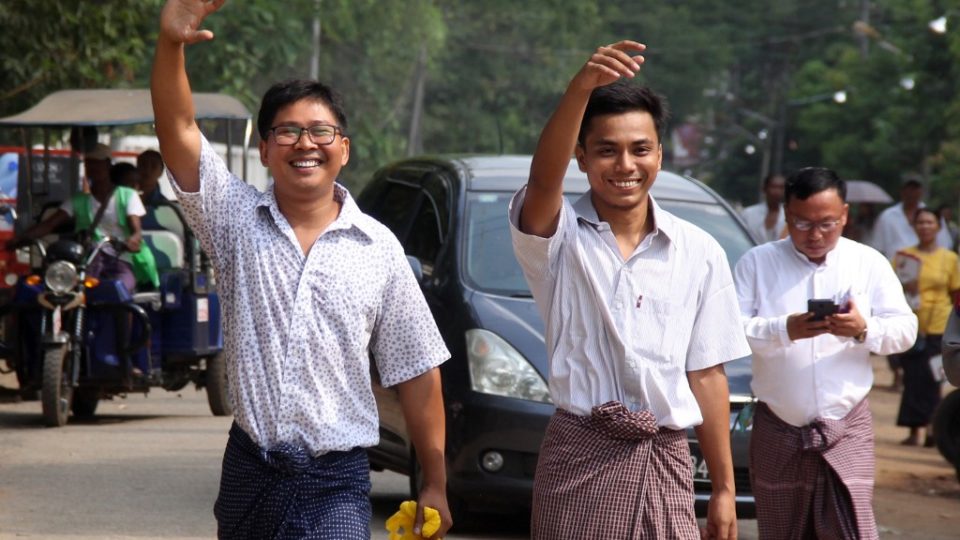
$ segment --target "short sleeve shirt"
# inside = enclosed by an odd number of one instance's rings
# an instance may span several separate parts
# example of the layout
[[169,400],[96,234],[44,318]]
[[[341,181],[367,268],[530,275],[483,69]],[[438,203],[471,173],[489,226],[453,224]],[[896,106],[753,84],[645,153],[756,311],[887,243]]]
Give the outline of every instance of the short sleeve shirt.
[[201,186],[197,193],[184,193],[170,176],[188,222],[214,263],[223,307],[224,341],[229,385],[236,423],[263,449],[285,443],[305,448],[314,455],[378,443],[378,415],[371,385],[370,354],[374,359],[384,387],[415,378],[450,357],[397,238],[385,227],[361,212],[345,188],[336,183],[335,196],[342,206],[339,216],[318,238],[305,257],[290,225],[278,208],[272,188],[263,194],[233,175],[203,138],[199,170]]
[[919,332],[923,334],[938,335],[943,334],[950,314],[953,308],[953,298],[951,293],[960,289],[960,271],[957,254],[942,247],[931,253],[921,251],[915,246],[902,250],[922,260],[919,274],[920,306],[916,312],[918,317],[919,325]]
[[[108,236],[115,238],[126,239],[127,233],[119,226],[116,208],[116,199],[114,194],[109,199],[107,208],[106,208],[99,224],[98,229]],[[126,216],[136,216],[140,217],[144,216],[146,212],[143,203],[138,195],[134,194],[128,198],[126,212]],[[73,204],[73,198],[69,197],[61,204],[60,209],[67,213],[68,215],[73,216],[75,212]],[[101,205],[94,196],[89,196],[90,202],[91,221],[96,215]]]
[[573,204],[564,199],[557,231],[549,239],[526,234],[519,230],[519,217],[526,191],[523,187],[511,202],[510,217],[514,249],[545,323],[551,397],[557,406],[575,414],[588,415],[592,407],[616,399],[632,410],[650,409],[664,428],[683,429],[702,423],[702,415],[687,379],[687,372],[704,369],[751,353],[737,318],[737,299],[728,262],[720,245],[707,233],[661,209],[651,196],[655,226],[630,257],[624,260],[608,223],[599,220],[588,193]]

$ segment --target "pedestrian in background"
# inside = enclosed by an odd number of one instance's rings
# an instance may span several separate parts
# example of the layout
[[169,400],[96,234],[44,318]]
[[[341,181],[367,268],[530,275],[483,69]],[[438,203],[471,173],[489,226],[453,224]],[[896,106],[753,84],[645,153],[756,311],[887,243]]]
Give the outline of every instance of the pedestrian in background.
[[[667,114],[664,101],[649,89],[616,81],[637,75],[644,46],[631,40],[600,48],[573,78],[540,136],[527,183],[511,201],[510,220],[514,250],[545,323],[548,348],[550,396],[558,408],[548,426],[539,456],[534,483],[531,537],[538,540],[587,537],[626,539],[700,539],[695,515],[686,428],[694,426],[713,482],[705,533],[711,538],[736,538],[735,491],[729,435],[729,393],[723,363],[747,355],[749,350],[735,317],[736,297],[725,252],[709,234],[661,209],[649,193],[662,163],[662,136]],[[563,197],[563,181],[574,153],[591,189],[573,204]]]
[[[785,209],[789,238],[750,249],[737,264],[735,276],[743,325],[753,353],[753,390],[759,401],[754,417],[750,453],[751,484],[755,497],[760,538],[878,538],[873,511],[874,451],[872,421],[866,397],[874,379],[869,354],[888,354],[906,351],[916,339],[917,319],[907,305],[898,279],[888,261],[874,249],[840,236],[848,217],[845,183],[827,168],[804,168],[792,174],[786,182]],[[810,311],[811,299],[827,299],[822,318]]]
[[960,240],[960,227],[954,219],[953,214],[953,206],[948,204],[941,204],[937,210],[937,215],[940,221],[942,227],[945,227],[952,243],[949,249],[956,251],[958,248],[958,240]]
[[[906,176],[902,182],[900,193],[900,202],[882,211],[876,221],[871,239],[872,245],[889,260],[901,249],[916,245],[918,241],[912,222],[912,217],[919,208],[925,207],[923,200],[923,184],[916,176]],[[887,355],[887,362],[893,374],[893,380],[890,389],[894,391],[902,390],[903,371],[899,355]],[[945,227],[938,235],[937,240],[939,245],[946,247],[953,245]]]
[[760,244],[781,239],[785,230],[785,219],[782,205],[784,194],[785,178],[779,174],[770,174],[763,180],[763,192],[764,200],[758,203],[745,208],[742,212],[742,216],[747,224],[748,230]]
[[[882,211],[875,222],[872,238],[873,246],[889,260],[900,249],[916,245],[918,240],[912,222],[913,216],[918,209],[926,206],[923,202],[923,184],[919,179],[913,176],[909,176],[901,183],[900,202]],[[937,244],[951,250],[953,244],[947,228],[943,227],[937,235]]]
[[[916,280],[904,284],[905,293],[919,296],[919,306],[915,309],[918,319],[919,334],[914,346],[900,356],[903,373],[903,392],[896,425],[910,428],[910,434],[900,444],[917,446],[922,441],[925,447],[935,446],[929,427],[934,413],[941,398],[941,381],[936,377],[930,363],[932,357],[940,354],[942,338],[951,312],[960,292],[960,270],[957,253],[936,244],[941,219],[932,209],[921,208],[916,211],[913,223],[919,243],[898,252],[894,258],[894,265],[898,257],[907,256],[919,261],[919,273]],[[921,439],[921,430],[925,431],[925,438]]]
[[223,305],[224,341],[230,394],[235,415],[224,456],[220,488],[214,509],[220,538],[315,538],[351,540],[370,538],[370,474],[366,448],[378,443],[379,420],[371,384],[371,355],[383,386],[396,385],[413,446],[423,471],[416,527],[423,525],[423,506],[438,509],[443,523],[434,538],[442,537],[452,524],[446,500],[444,413],[438,365],[450,357],[396,237],[384,226],[363,213],[337,178],[350,157],[347,119],[337,95],[328,87],[313,80],[292,80],[273,85],[264,95],[257,121],[261,161],[275,181],[263,194],[231,173],[199,130],[185,66],[185,45],[213,38],[212,33],[199,28],[205,18],[223,5],[223,0],[169,0],[163,8],[151,83],[157,135],[172,183],[189,223],[214,263]]

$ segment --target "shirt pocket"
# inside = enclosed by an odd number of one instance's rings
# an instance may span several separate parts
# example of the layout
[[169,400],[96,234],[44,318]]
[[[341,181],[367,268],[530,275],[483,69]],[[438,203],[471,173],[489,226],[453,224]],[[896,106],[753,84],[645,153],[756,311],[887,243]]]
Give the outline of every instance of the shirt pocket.
[[680,329],[676,328],[680,306],[669,300],[662,298],[643,296],[637,300],[634,327],[630,333],[632,350],[642,359],[660,363],[670,363],[679,355],[678,340],[674,338]]

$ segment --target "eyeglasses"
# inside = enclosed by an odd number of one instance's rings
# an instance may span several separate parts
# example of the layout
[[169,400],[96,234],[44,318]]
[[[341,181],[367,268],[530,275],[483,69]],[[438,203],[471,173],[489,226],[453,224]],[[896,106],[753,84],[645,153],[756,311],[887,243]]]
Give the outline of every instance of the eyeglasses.
[[308,133],[309,138],[313,143],[323,146],[333,143],[338,133],[343,135],[342,129],[336,126],[325,124],[317,124],[308,127],[290,126],[285,125],[272,127],[269,131],[273,132],[276,143],[283,146],[291,146],[298,143],[304,132]]
[[790,220],[793,227],[802,232],[809,232],[815,227],[822,233],[826,234],[832,232],[837,229],[842,220],[838,219],[836,220],[832,220],[819,222],[815,222],[800,220]]

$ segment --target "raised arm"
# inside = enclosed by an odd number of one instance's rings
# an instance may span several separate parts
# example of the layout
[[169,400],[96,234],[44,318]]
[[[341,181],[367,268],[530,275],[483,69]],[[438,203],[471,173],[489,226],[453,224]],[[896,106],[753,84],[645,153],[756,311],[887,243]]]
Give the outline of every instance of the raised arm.
[[161,13],[160,27],[151,79],[151,94],[154,111],[156,131],[163,160],[173,174],[182,190],[188,192],[199,191],[200,132],[195,120],[195,111],[189,82],[186,71],[184,50],[186,45],[213,39],[213,34],[208,30],[199,30],[203,20],[222,6],[225,0],[168,0]]
[[622,41],[612,45],[598,48],[588,61],[572,79],[557,108],[542,131],[532,162],[529,180],[520,218],[520,228],[525,233],[543,237],[551,237],[556,230],[562,201],[563,187],[562,183],[576,145],[582,118],[592,91],[598,87],[608,85],[623,77],[634,77],[644,60],[642,56],[631,57],[629,52],[642,52],[646,46],[633,41]]

